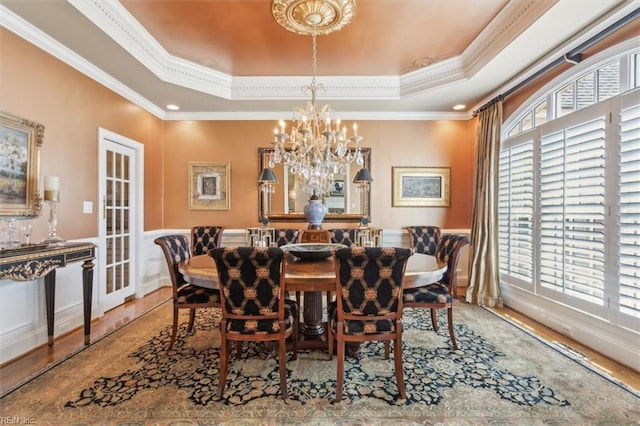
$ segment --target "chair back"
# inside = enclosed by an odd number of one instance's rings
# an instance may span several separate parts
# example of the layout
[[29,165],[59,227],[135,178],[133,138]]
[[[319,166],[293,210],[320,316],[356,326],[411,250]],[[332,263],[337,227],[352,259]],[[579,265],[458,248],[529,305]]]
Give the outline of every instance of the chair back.
[[171,277],[174,294],[176,294],[178,288],[188,283],[178,269],[179,263],[191,257],[191,253],[189,244],[189,240],[185,235],[176,234],[158,237],[153,242],[162,248],[169,270],[170,277]]
[[192,244],[192,252],[194,256],[199,255],[206,254],[209,250],[220,246],[223,231],[225,227],[219,226],[197,226],[192,228],[191,234]]
[[278,318],[284,318],[284,251],[277,247],[222,247],[213,249],[209,252],[216,264],[223,303],[223,319],[238,320],[244,320],[242,326],[249,332],[260,332],[271,333],[278,332]]
[[440,239],[437,247],[436,258],[441,261],[447,262],[447,270],[440,281],[448,286],[455,298],[455,291],[457,287],[457,266],[460,256],[462,250],[466,245],[470,244],[470,240],[467,236],[452,234],[443,234]]
[[351,229],[329,229],[330,241],[331,243],[335,243],[342,244],[348,247],[350,247],[356,243],[356,229],[351,228]]
[[[407,262],[412,253],[411,249],[403,248],[381,247],[353,247],[336,250],[335,255],[337,307],[338,319],[357,320],[363,323],[361,333],[377,333],[377,325],[375,321],[386,320],[392,320],[400,316],[402,308],[402,285]],[[357,332],[347,325],[346,329]],[[367,331],[367,327],[375,328]],[[374,322],[364,324],[370,320]]]
[[330,234],[328,230],[309,229],[303,231],[300,242],[303,243],[330,243]]
[[435,255],[440,237],[442,228],[434,226],[410,226],[405,228],[409,234],[410,247],[414,250],[415,253],[420,253],[430,255]]
[[302,235],[302,230],[298,229],[290,228],[284,228],[280,229],[276,228],[275,231],[275,240],[276,246],[280,247],[282,245],[299,243]]

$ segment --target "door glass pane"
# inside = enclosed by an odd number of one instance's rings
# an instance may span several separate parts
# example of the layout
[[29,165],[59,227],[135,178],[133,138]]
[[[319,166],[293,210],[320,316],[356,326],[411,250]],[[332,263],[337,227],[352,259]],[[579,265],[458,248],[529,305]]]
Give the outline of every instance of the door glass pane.
[[114,153],[111,151],[107,151],[106,154],[106,173],[107,177],[113,177],[113,171]]
[[129,180],[129,162],[130,160],[128,156],[123,156],[123,173],[122,178],[126,180]]
[[106,284],[107,294],[112,293],[114,289],[113,286],[113,279],[114,269],[111,265],[110,267],[107,267],[106,278],[107,283]]
[[129,205],[129,195],[128,197],[129,191],[129,183],[127,182],[123,182],[123,206],[128,207]]
[[118,178],[122,176],[122,155],[118,153],[116,153],[115,158],[115,177],[119,177]]

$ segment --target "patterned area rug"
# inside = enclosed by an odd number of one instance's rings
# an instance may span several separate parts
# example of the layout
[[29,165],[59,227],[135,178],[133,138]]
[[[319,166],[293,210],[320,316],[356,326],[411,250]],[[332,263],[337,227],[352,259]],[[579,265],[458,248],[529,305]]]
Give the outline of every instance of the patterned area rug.
[[231,358],[225,397],[218,401],[219,310],[199,310],[194,332],[187,334],[185,315],[174,349],[169,352],[171,305],[166,303],[29,382],[0,400],[1,417],[40,425],[87,424],[121,425],[148,424],[168,425],[249,424],[490,424],[640,424],[640,397],[574,361],[487,310],[460,302],[454,308],[455,329],[459,350],[452,350],[444,316],[439,316],[440,332],[432,332],[428,310],[410,309],[405,311],[404,322],[403,357],[407,399],[398,399],[392,360],[384,360],[382,343],[369,343],[360,348],[365,357],[358,361],[347,359],[343,400],[335,404],[336,360],[329,361],[325,351],[301,351],[295,361],[290,358],[287,364],[290,402],[286,403],[280,398],[278,369],[275,359],[263,360],[260,356],[261,346],[244,345],[242,359]]

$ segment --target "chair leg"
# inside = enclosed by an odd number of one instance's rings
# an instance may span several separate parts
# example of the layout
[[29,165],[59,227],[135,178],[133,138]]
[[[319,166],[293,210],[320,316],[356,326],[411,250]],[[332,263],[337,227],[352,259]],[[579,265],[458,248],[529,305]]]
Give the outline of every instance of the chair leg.
[[173,313],[173,317],[172,334],[169,346],[169,350],[171,350],[172,349],[176,338],[178,325],[178,318],[179,312],[178,308],[174,305]]
[[389,358],[390,348],[390,342],[391,341],[387,340],[385,342],[384,340],[385,351],[384,358],[387,359]]
[[221,339],[220,359],[219,364],[219,387],[218,398],[222,399],[226,383],[228,365],[229,353],[229,349],[228,342],[224,334]]
[[394,342],[394,365],[396,376],[397,387],[398,387],[400,398],[406,399],[406,392],[404,380],[403,370],[401,341],[401,334],[399,333]]
[[448,327],[449,333],[453,347],[456,351],[458,349],[454,333],[453,324],[452,311],[452,307],[449,307],[447,310]]
[[188,330],[186,330],[190,332],[192,331],[195,319],[195,308],[191,308],[190,311],[189,321]]
[[439,328],[438,326],[437,319],[437,310],[434,308],[430,308],[431,318],[432,325],[435,332],[437,332]]
[[337,348],[337,376],[336,393],[336,397],[335,401],[338,402],[342,399],[342,395],[344,376],[344,366],[345,346],[345,342],[341,339],[336,340]]
[[288,400],[286,373],[286,340],[283,334],[280,339],[277,343],[278,343],[278,355],[280,379],[280,384],[282,396],[284,401]]
[[335,337],[333,333],[333,329],[332,327],[331,320],[329,317],[327,324],[328,356],[328,360],[332,360],[333,356],[334,346],[334,341]]

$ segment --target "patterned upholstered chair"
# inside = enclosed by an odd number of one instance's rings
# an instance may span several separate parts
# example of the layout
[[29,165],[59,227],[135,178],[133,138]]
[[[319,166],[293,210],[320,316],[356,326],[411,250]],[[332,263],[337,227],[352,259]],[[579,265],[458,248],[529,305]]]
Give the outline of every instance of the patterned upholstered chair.
[[470,243],[469,238],[465,236],[452,234],[444,234],[440,236],[435,254],[436,258],[447,263],[447,270],[440,281],[426,286],[404,290],[404,307],[428,308],[431,309],[431,319],[434,330],[438,330],[436,310],[446,308],[447,314],[448,329],[453,348],[458,350],[453,328],[453,316],[452,311],[454,298],[457,290],[457,266],[463,248]]
[[206,254],[209,250],[220,246],[222,236],[224,227],[218,226],[198,226],[192,228],[191,236],[192,244],[192,251],[194,256],[199,255]]
[[300,242],[302,234],[302,230],[293,228],[275,228],[275,239],[274,241],[278,247],[288,244],[295,244]]
[[173,289],[173,320],[172,335],[168,349],[172,349],[176,338],[178,325],[179,309],[190,309],[190,313],[188,331],[193,329],[195,317],[195,310],[198,308],[207,308],[220,307],[219,292],[217,289],[212,289],[195,286],[188,283],[178,269],[179,263],[191,257],[191,252],[189,244],[189,239],[183,235],[166,235],[155,239],[154,243],[160,246],[163,251],[168,267]]
[[229,342],[257,341],[264,342],[270,341],[277,342],[281,392],[283,399],[287,401],[286,366],[286,339],[292,335],[293,359],[297,357],[298,324],[297,315],[298,309],[294,302],[285,299],[285,262],[283,249],[275,247],[226,247],[213,249],[209,253],[216,262],[222,298],[222,319],[220,324],[221,340],[221,352],[219,380],[219,398],[223,395],[227,376],[230,348]]
[[436,255],[436,250],[441,232],[441,228],[434,226],[410,226],[405,228],[409,234],[410,247],[417,253],[432,255]]
[[356,243],[356,229],[350,228],[352,229],[330,229],[329,232],[330,238],[330,242],[333,243],[343,244],[350,247]]
[[389,342],[394,341],[394,363],[397,385],[401,399],[406,397],[402,360],[402,287],[407,261],[412,254],[411,249],[384,247],[353,247],[340,249],[335,252],[336,284],[337,301],[331,303],[328,310],[328,333],[329,357],[333,355],[333,341],[336,340],[337,350],[337,378],[336,401],[341,400],[344,377],[345,342],[385,341],[385,358],[389,357]]

